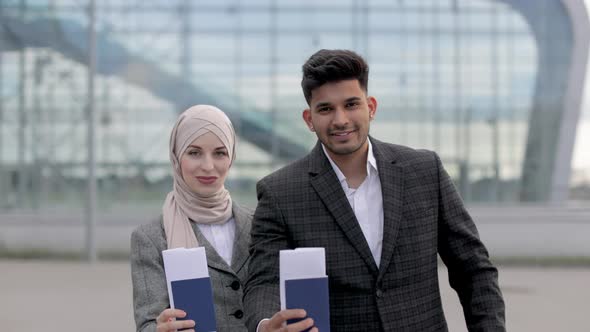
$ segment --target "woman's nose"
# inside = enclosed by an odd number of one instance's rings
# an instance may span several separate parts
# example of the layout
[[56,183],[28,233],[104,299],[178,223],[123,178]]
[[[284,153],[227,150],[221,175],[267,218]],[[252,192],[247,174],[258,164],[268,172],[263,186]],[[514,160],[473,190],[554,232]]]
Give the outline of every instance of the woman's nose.
[[212,170],[213,168],[213,161],[211,157],[207,155],[206,154],[202,160],[201,167],[204,170]]

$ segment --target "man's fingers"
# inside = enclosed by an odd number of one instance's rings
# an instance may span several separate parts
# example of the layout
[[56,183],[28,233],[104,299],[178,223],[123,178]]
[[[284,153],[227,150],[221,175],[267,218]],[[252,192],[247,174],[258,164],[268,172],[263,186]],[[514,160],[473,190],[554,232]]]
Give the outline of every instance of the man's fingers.
[[312,318],[308,318],[299,322],[292,324],[287,325],[287,331],[290,332],[298,332],[306,330],[310,328],[314,325],[314,322]]
[[277,312],[271,319],[268,323],[268,330],[275,331],[294,332],[298,332],[306,330],[313,327],[314,323],[313,319],[309,318],[303,320],[293,324],[285,325],[286,321],[293,319],[301,319],[306,317],[306,311],[302,309],[289,309]]
[[282,327],[283,323],[290,319],[303,318],[307,315],[304,309],[289,309],[283,310],[278,312],[273,315],[268,324],[271,329],[278,329]]

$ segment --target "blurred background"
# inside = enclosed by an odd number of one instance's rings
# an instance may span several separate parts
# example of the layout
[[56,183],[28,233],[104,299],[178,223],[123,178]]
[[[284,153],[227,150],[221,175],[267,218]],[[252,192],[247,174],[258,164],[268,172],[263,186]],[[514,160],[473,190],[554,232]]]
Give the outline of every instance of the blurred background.
[[[590,192],[590,112],[583,102],[590,34],[587,11],[583,1],[548,0],[528,1],[521,0],[311,1],[240,0],[165,1],[1,0],[0,13],[0,248],[69,251],[85,248],[97,237],[104,237],[89,245],[111,251],[126,250],[128,231],[133,226],[156,218],[172,182],[168,156],[168,136],[177,114],[194,104],[215,104],[231,116],[239,136],[238,156],[227,183],[234,197],[244,205],[256,206],[255,183],[264,175],[305,154],[316,141],[300,117],[306,105],[300,88],[301,64],[320,48],[350,48],[365,56],[371,68],[369,92],[379,101],[379,111],[370,133],[381,140],[437,151],[462,195],[480,221],[495,232],[513,232],[521,222],[537,223],[552,233],[559,230],[554,223],[564,223],[571,233],[588,235],[587,210]],[[545,243],[541,236],[536,247],[523,246],[508,239],[490,240],[503,256],[537,253]],[[19,241],[15,226],[46,225],[39,241]],[[543,254],[587,254],[590,246],[569,239],[558,252],[544,250]],[[68,225],[86,228],[86,235],[72,236],[66,241],[46,235]],[[101,235],[106,226],[122,237]],[[3,231],[10,224],[13,235]]]
[[164,198],[173,186],[168,156],[168,136],[178,114],[193,104],[215,104],[231,117],[239,136],[238,155],[226,184],[233,197],[243,205],[256,206],[255,183],[263,176],[305,154],[315,143],[315,137],[305,127],[300,114],[306,106],[300,87],[302,63],[319,48],[351,48],[365,57],[370,66],[369,93],[377,98],[380,107],[370,132],[379,140],[437,151],[465,201],[493,258],[499,263],[590,266],[590,114],[586,84],[590,27],[585,0],[284,0],[0,0],[0,258],[63,258],[88,260],[127,259],[130,230],[159,216]]

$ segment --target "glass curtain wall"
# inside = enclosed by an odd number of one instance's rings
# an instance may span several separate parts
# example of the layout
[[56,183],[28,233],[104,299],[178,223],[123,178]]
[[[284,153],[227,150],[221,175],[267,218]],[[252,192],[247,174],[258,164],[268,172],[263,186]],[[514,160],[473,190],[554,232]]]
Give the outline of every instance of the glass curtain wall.
[[[192,104],[213,103],[230,113],[240,137],[237,160],[231,171],[228,186],[240,201],[255,205],[254,182],[304,153],[315,144],[315,136],[306,129],[300,115],[306,104],[300,88],[301,64],[320,48],[343,48],[355,50],[367,59],[371,68],[369,91],[380,103],[376,120],[372,123],[371,134],[384,141],[437,151],[465,199],[470,202],[517,202],[527,138],[528,121],[533,101],[538,58],[535,40],[524,18],[505,2],[482,0],[345,1],[209,0],[171,0],[127,1],[97,0],[97,69],[95,81],[98,200],[101,211],[115,211],[143,207],[157,212],[172,185],[168,157],[168,134],[178,113]],[[82,209],[87,171],[86,112],[88,67],[86,61],[88,13],[86,1],[46,0],[9,0],[0,2],[1,31],[0,62],[0,211],[29,210],[37,211]]]

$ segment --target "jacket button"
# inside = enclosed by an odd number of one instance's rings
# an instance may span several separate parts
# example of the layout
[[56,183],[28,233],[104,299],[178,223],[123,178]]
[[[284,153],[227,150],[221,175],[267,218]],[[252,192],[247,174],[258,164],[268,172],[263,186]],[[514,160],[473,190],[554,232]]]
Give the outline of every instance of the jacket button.
[[230,286],[232,289],[236,291],[240,289],[240,282],[238,281],[233,281]]
[[376,292],[376,296],[377,298],[381,298],[383,295],[383,291],[381,289],[377,289]]
[[237,310],[232,314],[235,318],[240,319],[243,317],[243,311],[241,310]]

